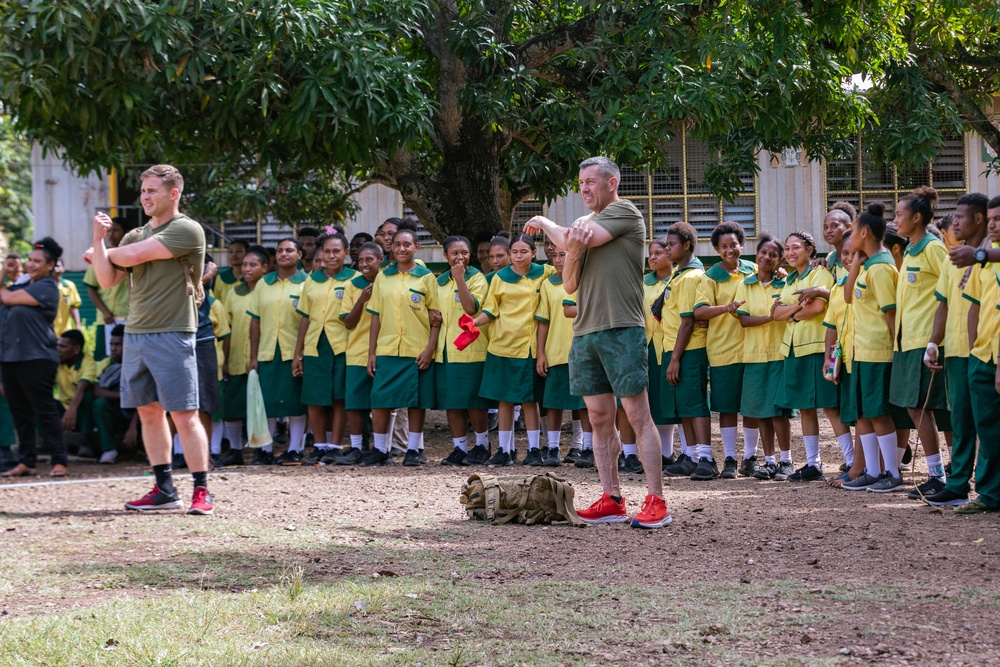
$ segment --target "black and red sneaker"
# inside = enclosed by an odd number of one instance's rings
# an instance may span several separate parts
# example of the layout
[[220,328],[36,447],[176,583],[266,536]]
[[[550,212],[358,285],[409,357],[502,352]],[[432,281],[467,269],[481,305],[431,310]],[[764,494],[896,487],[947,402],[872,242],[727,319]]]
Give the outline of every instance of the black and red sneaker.
[[173,496],[163,493],[157,485],[154,485],[153,489],[143,497],[133,501],[126,502],[124,506],[126,510],[140,511],[178,509],[182,506],[177,495]]
[[191,505],[187,513],[195,515],[213,515],[213,510],[212,497],[206,487],[200,486],[195,488]]

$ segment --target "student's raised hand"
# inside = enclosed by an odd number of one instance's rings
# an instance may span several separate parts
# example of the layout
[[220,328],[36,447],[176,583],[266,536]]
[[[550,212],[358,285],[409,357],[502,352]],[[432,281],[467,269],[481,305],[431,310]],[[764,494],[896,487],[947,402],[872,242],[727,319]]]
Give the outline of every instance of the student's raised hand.
[[360,298],[361,303],[365,303],[371,299],[373,288],[373,284],[369,284],[362,292]]
[[813,268],[821,267],[824,268],[829,269],[826,257],[815,257],[810,263]]
[[548,365],[547,360],[543,352],[539,352],[538,357],[536,361],[536,370],[538,374],[542,377],[547,377],[548,369]]
[[376,357],[374,354],[370,354],[367,366],[368,373],[370,377],[374,378],[376,370]]
[[465,270],[466,272],[466,267],[462,259],[458,259],[454,265],[451,268],[450,272],[453,279],[457,281],[464,280]]
[[417,356],[416,361],[419,370],[423,371],[429,368],[433,359],[433,350],[426,348]]
[[680,361],[672,358],[666,370],[666,376],[669,383],[673,385],[678,385],[680,380]]

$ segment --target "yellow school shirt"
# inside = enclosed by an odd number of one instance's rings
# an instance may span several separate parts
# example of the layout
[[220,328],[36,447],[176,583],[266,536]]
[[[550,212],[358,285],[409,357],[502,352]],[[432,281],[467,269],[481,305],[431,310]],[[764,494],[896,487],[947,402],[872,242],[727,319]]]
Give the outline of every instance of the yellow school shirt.
[[868,258],[859,274],[854,287],[854,292],[850,313],[853,320],[854,344],[853,359],[859,362],[891,362],[893,358],[893,345],[884,313],[889,310],[896,307],[896,293],[898,274],[893,258],[887,250]]
[[309,277],[303,287],[302,294],[297,310],[299,314],[309,319],[309,325],[304,339],[303,356],[317,357],[320,332],[324,332],[334,354],[342,354],[346,352],[348,333],[340,317],[347,284],[359,274],[355,269],[345,267],[336,275],[328,276],[321,270],[314,271]]
[[894,350],[904,352],[917,349],[925,349],[933,328],[933,323],[938,304],[934,292],[945,264],[950,264],[946,247],[941,241],[928,233],[916,244],[909,243],[904,251],[902,265],[899,272],[896,290],[896,313],[895,317],[896,337]]
[[[92,266],[86,270],[83,281],[86,286],[95,288],[104,304],[109,308],[116,319],[125,320],[128,316],[129,312],[128,297],[128,276],[115,286],[109,289],[100,287]],[[100,311],[97,316],[100,317]]]
[[[82,352],[77,361],[69,365],[60,362],[57,368],[56,379],[56,397],[64,409],[68,409],[76,392],[79,382],[85,381],[91,384],[95,384],[100,373],[109,363],[103,363],[101,369],[91,355]],[[101,361],[110,362],[109,358]]]
[[968,314],[973,302],[962,297],[963,291],[963,280],[968,270],[970,277],[974,272],[973,268],[957,267],[949,261],[945,261],[935,291],[935,296],[937,300],[946,304],[948,308],[944,335],[942,346],[945,358],[955,357],[968,358],[971,352],[969,343],[968,328]]
[[253,293],[245,282],[233,287],[228,296],[228,300],[224,304],[231,332],[230,341],[230,350],[228,362],[228,371],[230,375],[243,375],[247,373],[250,359],[249,331],[252,318],[248,311],[251,305]]
[[[707,354],[710,366],[715,367],[741,363],[743,355],[743,343],[744,331],[736,314],[723,314],[708,321],[708,328],[706,342]],[[699,287],[695,309],[702,305],[713,306],[726,305],[734,301],[739,286],[747,277],[756,273],[756,267],[753,263],[740,259],[736,273],[730,274],[720,262],[706,270]]]
[[[676,270],[667,283],[661,315],[661,325],[663,333],[662,348],[665,354],[673,351],[677,338],[677,332],[684,316],[693,318],[693,312],[701,282],[705,272],[701,261],[694,257],[690,264]],[[707,330],[696,322],[685,350],[701,349],[706,347]]]
[[60,280],[58,288],[60,297],[57,313],[53,323],[53,327],[57,338],[61,336],[65,331],[76,328],[76,324],[71,315],[71,308],[79,308],[81,304],[81,300],[76,285],[64,278]]
[[236,286],[245,282],[242,279],[235,276],[231,267],[225,267],[218,270],[213,288],[213,292],[216,298],[225,303],[229,295]]
[[[355,328],[348,330],[348,336],[345,359],[346,365],[351,366],[367,366],[369,354],[369,345],[371,313],[364,309]],[[365,288],[372,284],[365,278],[363,274],[359,274],[348,283],[345,288],[344,298],[339,317],[343,321],[350,313],[360,298]]]
[[[782,360],[782,344],[786,323],[782,321],[773,321],[763,325],[743,328],[743,348],[742,363],[766,363]],[[736,291],[735,300],[745,302],[737,311],[737,315],[760,317],[769,316],[774,299],[778,298],[784,285],[784,279],[774,278],[767,286],[761,282],[755,273],[743,279]]]
[[564,315],[564,305],[576,305],[575,297],[566,293],[561,278],[553,274],[544,279],[541,284],[538,307],[535,320],[549,324],[544,351],[549,367],[568,364],[569,354],[573,339],[572,320]]
[[526,276],[519,276],[510,265],[496,272],[481,310],[491,318],[489,337],[488,352],[496,356],[522,359],[536,356],[537,338],[537,323],[534,318],[540,297],[540,287],[545,278],[543,266],[532,262]]
[[643,280],[644,312],[647,348],[652,341],[658,365],[662,363],[663,345],[663,331],[661,323],[652,315],[651,308],[653,303],[665,290],[670,278],[657,279],[655,272],[645,274]]
[[985,363],[997,363],[998,344],[1000,344],[1000,273],[997,265],[991,263],[984,267],[974,266],[963,297],[980,306],[976,341],[971,351],[972,356]]
[[[456,283],[452,277],[449,269],[437,277],[438,303],[443,322],[438,341],[435,359],[438,363],[444,362],[446,349],[448,363],[472,363],[485,361],[488,342],[488,337],[482,334],[468,347],[461,351],[454,345],[454,340],[463,332],[458,323],[461,316],[467,314],[461,303]],[[477,312],[472,317],[478,315],[488,291],[488,284],[482,272],[473,267],[467,267],[464,277],[468,289],[476,304]]]
[[838,253],[835,248],[829,252],[826,257],[827,267],[836,281],[846,278],[849,272],[846,270]]
[[307,275],[300,270],[285,279],[279,279],[277,272],[272,272],[264,276],[257,284],[252,294],[250,305],[247,311],[250,316],[260,321],[260,333],[257,358],[258,362],[269,362],[276,358],[276,347],[280,354],[280,361],[287,362],[293,359],[301,316],[296,310]]
[[207,296],[210,300],[209,318],[212,325],[217,357],[218,371],[218,380],[222,381],[225,358],[222,341],[227,338],[231,337],[231,329],[229,325],[229,318],[224,305],[222,301],[212,296]]
[[[805,321],[787,321],[782,343],[782,355],[787,358],[794,350],[794,357],[799,358],[810,354],[825,353],[825,328],[823,324],[825,309],[821,313]],[[795,270],[786,279],[779,298],[782,305],[791,305],[798,302],[798,296],[795,292],[811,287],[821,286],[830,289],[834,284],[834,277],[827,269],[820,267],[809,267],[801,275]]]
[[377,356],[415,358],[427,347],[430,337],[429,310],[439,310],[435,276],[425,267],[417,264],[408,272],[400,272],[395,262],[376,277],[371,298],[367,306],[368,312],[380,318],[380,329],[375,351]]
[[850,304],[846,303],[844,296],[844,287],[847,276],[843,276],[831,290],[831,295],[823,325],[836,331],[838,341],[841,347],[841,360],[842,366],[847,373],[852,372],[854,349],[853,322],[850,312]]

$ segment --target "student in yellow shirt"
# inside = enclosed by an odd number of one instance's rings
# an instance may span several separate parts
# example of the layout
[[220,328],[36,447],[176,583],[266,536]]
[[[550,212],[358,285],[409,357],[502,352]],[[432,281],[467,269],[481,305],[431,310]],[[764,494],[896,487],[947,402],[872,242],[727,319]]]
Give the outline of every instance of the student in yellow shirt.
[[[964,294],[972,303],[969,316],[969,339],[972,344],[968,378],[973,415],[979,438],[979,449],[975,472],[977,498],[955,508],[955,512],[965,514],[1000,510],[1000,370],[997,365],[1000,354],[1000,265],[980,259],[980,266],[974,267]],[[1000,195],[988,201],[988,233],[991,249],[1000,248]]]
[[945,382],[932,382],[932,372],[923,365],[923,355],[930,337],[938,304],[934,291],[947,260],[947,250],[943,243],[928,232],[928,227],[932,222],[938,195],[933,188],[922,186],[900,199],[895,208],[894,224],[901,235],[910,240],[903,253],[902,267],[897,281],[895,331],[893,339],[893,356],[889,398],[892,405],[906,409],[912,422],[918,426],[918,435],[926,455],[929,479],[910,493],[910,499],[919,499],[936,493],[944,488],[946,478],[939,445],[937,424],[933,410],[948,410]]
[[243,280],[242,271],[242,263],[249,248],[249,243],[240,239],[235,239],[229,242],[228,251],[228,257],[230,266],[219,269],[213,291],[217,299],[225,303],[229,293]]
[[[666,381],[665,369],[662,364],[664,354],[663,343],[663,330],[661,321],[652,315],[652,304],[663,294],[673,272],[673,265],[667,253],[667,238],[663,236],[653,240],[649,245],[647,259],[651,272],[646,274],[643,280],[644,302],[649,374],[648,395],[651,414],[661,440],[661,468],[665,469],[676,462],[673,449],[674,432],[679,430],[683,444],[685,443],[683,429],[677,429],[680,419],[664,416],[661,397],[662,386]],[[591,444],[589,458],[593,459],[591,435],[590,440]]]
[[[977,454],[976,424],[973,416],[968,377],[970,351],[969,330],[969,312],[972,302],[963,297],[963,289],[969,281],[974,270],[958,267],[950,261],[945,261],[935,291],[939,304],[934,319],[933,329],[924,354],[924,365],[935,373],[934,382],[946,384],[953,436],[950,473],[947,478],[944,489],[925,498],[931,505],[960,505],[967,502]],[[971,193],[959,198],[949,230],[959,246],[964,244],[978,249],[987,237],[987,215],[989,199],[980,193]]]
[[[471,243],[465,236],[450,236],[441,244],[450,268],[437,278],[438,300],[442,321],[435,359],[435,377],[436,409],[446,411],[453,442],[453,450],[440,464],[447,466],[482,465],[490,456],[488,435],[487,414],[490,403],[478,395],[478,388],[482,382],[488,339],[481,335],[463,350],[457,348],[454,341],[463,331],[458,324],[461,316],[476,317],[486,298],[488,285],[484,275],[472,265]],[[475,445],[470,452],[467,440],[468,423],[471,423],[475,434]]]
[[[247,415],[247,380],[250,363],[250,330],[253,319],[249,313],[255,289],[265,274],[271,257],[264,246],[253,245],[248,247],[241,266],[241,282],[232,288],[225,303],[227,318],[230,324],[229,351],[223,374],[223,403],[224,435],[230,444],[230,449],[223,453],[216,465],[223,467],[244,464],[242,431]],[[254,464],[261,465],[273,463],[273,455],[269,446],[256,450]]]
[[855,207],[848,202],[838,201],[832,205],[823,222],[823,232],[824,240],[834,248],[825,256],[825,267],[834,275],[835,281],[846,277],[847,273],[841,257],[843,237],[844,233],[850,230],[852,221],[857,215]]
[[367,310],[371,313],[368,371],[373,378],[371,397],[374,447],[359,463],[365,467],[381,465],[387,462],[390,410],[407,407],[409,431],[404,466],[421,466],[420,446],[426,409],[434,407],[434,373],[433,364],[441,324],[431,322],[441,315],[437,301],[437,285],[433,274],[415,261],[415,253],[419,248],[416,233],[408,229],[399,229],[393,239],[392,248],[395,261],[376,278]]
[[292,364],[301,316],[296,310],[307,275],[297,267],[302,255],[301,247],[297,239],[289,237],[279,241],[276,251],[277,270],[265,275],[254,290],[248,312],[253,319],[250,324],[250,370],[258,370],[270,432],[273,438],[278,417],[288,417],[289,438],[287,451],[273,461],[280,465],[301,465],[306,425],[306,408],[301,404],[302,379],[293,375]]
[[65,271],[63,262],[61,258],[56,261],[52,276],[58,284],[60,298],[59,307],[53,325],[54,330],[57,337],[61,336],[64,332],[73,329],[81,329],[81,321],[79,311],[81,300],[76,284],[63,277]]
[[785,284],[779,270],[784,254],[784,245],[770,234],[762,233],[758,238],[756,260],[757,272],[743,279],[737,289],[734,300],[741,304],[736,312],[744,329],[742,361],[744,365],[741,401],[741,412],[745,418],[755,418],[759,425],[764,461],[759,463],[756,454],[756,447],[745,441],[743,458],[740,468],[741,474],[759,479],[772,479],[778,472],[778,462],[775,456],[775,443],[782,454],[780,459],[790,461],[790,410],[775,406],[775,397],[781,385],[783,360],[781,349],[786,323],[772,319],[772,305]]
[[855,254],[855,260],[844,287],[846,301],[849,305],[853,323],[854,345],[849,397],[857,409],[857,430],[863,449],[866,471],[857,479],[843,483],[841,488],[853,491],[869,489],[880,493],[904,490],[900,473],[896,431],[889,404],[889,390],[896,316],[896,286],[898,274],[891,255],[882,243],[886,230],[883,204],[873,203],[854,221],[851,239]]
[[292,366],[293,374],[302,378],[302,402],[307,406],[309,420],[314,437],[313,452],[302,460],[311,465],[331,463],[333,458],[340,454],[341,443],[346,425],[346,414],[344,404],[347,389],[346,378],[346,355],[348,332],[340,316],[348,283],[357,276],[359,272],[344,266],[348,255],[348,242],[344,234],[335,233],[319,237],[313,263],[323,267],[312,271],[304,285],[297,310],[302,317],[299,328]]
[[711,426],[708,399],[708,357],[705,349],[707,330],[696,323],[694,311],[704,271],[703,264],[694,254],[697,241],[697,233],[691,225],[681,222],[669,226],[666,236],[666,252],[675,269],[663,293],[661,316],[666,383],[661,384],[661,402],[662,416],[681,420],[689,448],[662,472],[669,476],[689,476],[693,480],[710,480],[719,476],[718,467],[712,455],[710,440]]
[[489,285],[492,281],[496,273],[510,264],[510,240],[502,236],[495,236],[491,241],[488,255],[490,264],[492,270],[485,276]]
[[[700,287],[694,313],[696,320],[708,323],[706,347],[710,370],[710,408],[720,414],[720,432],[724,450],[724,463],[720,477],[734,480],[738,474],[738,465],[736,457],[737,423],[741,400],[744,370],[743,361],[744,333],[736,312],[742,304],[734,298],[738,287],[746,278],[756,272],[754,264],[741,258],[746,237],[741,226],[733,222],[722,222],[713,231],[711,237],[712,243],[722,260],[706,271]],[[744,415],[744,445],[755,456],[760,433],[757,419]],[[753,471],[748,464],[743,470],[749,476]]]
[[514,406],[520,402],[525,421],[529,450],[524,463],[541,462],[538,401],[542,399],[544,388],[536,369],[537,345],[537,322],[534,318],[539,299],[539,291],[546,274],[541,265],[534,263],[535,251],[534,239],[526,234],[517,234],[510,245],[510,265],[496,272],[480,314],[474,319],[477,327],[490,326],[485,370],[479,390],[480,397],[499,402],[499,450],[486,464],[491,467],[513,465],[514,427]]
[[371,407],[371,397],[372,379],[368,372],[371,314],[367,309],[372,294],[374,282],[379,274],[383,256],[382,247],[375,242],[365,242],[358,252],[357,268],[360,273],[347,284],[339,316],[348,332],[348,337],[345,355],[345,378],[346,388],[345,403],[351,446],[333,461],[336,465],[353,465],[361,462],[365,422]]
[[[99,374],[108,363],[104,363],[100,368],[91,355],[84,352],[85,336],[78,330],[72,329],[67,331],[57,340],[56,347],[60,360],[56,374],[56,391],[57,407],[62,414],[63,429],[67,432],[76,431],[88,437],[93,429],[92,412],[93,395],[90,391],[91,385],[95,383]],[[93,457],[93,452],[87,443],[81,456]]]
[[[812,288],[821,288],[827,295],[834,282],[832,274],[824,267],[813,267],[811,263],[816,254],[815,242],[809,233],[798,231],[791,233],[785,240],[785,259],[792,270],[772,308],[772,319],[786,323],[782,346],[783,364],[782,381],[775,398],[776,407],[800,410],[800,420],[807,463],[793,473],[794,465],[791,461],[780,461],[774,479],[801,482],[823,479],[819,445],[818,409],[825,409],[829,421],[840,423],[836,413],[838,402],[836,387],[822,379],[825,341],[825,329],[822,324],[828,303],[822,295],[802,300],[799,294]],[[813,289],[814,294],[821,290]]]

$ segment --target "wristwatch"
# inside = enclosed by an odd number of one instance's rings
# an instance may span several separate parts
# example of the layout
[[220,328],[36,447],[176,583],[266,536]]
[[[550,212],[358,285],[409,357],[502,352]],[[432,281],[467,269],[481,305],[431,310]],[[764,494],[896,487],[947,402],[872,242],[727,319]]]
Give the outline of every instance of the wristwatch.
[[974,261],[982,267],[986,266],[988,259],[987,251],[983,248],[979,248],[975,250],[974,257]]

